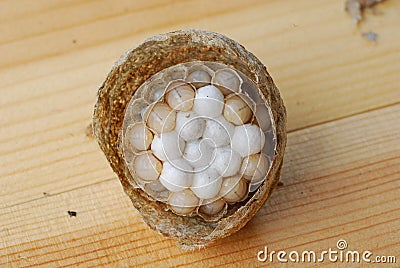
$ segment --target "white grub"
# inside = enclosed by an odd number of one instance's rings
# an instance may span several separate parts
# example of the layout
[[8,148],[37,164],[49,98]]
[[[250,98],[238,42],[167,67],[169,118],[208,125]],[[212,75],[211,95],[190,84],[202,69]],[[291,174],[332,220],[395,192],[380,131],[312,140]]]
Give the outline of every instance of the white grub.
[[264,146],[265,142],[265,135],[258,126],[249,124],[244,124],[246,125],[236,126],[232,139],[232,149],[239,153],[243,157],[253,154],[259,153]]
[[224,200],[222,199],[221,199],[214,200],[203,200],[202,204],[199,209],[199,212],[208,215],[215,215],[222,211],[224,208],[226,204]]
[[223,114],[226,120],[235,125],[241,125],[247,123],[251,120],[253,113],[249,103],[250,101],[246,95],[242,94],[233,94],[231,95],[226,97],[225,102]]
[[165,100],[172,109],[176,110],[185,111],[189,111],[192,107],[195,94],[195,88],[191,85],[181,80],[177,80],[169,83],[166,90]]
[[151,149],[156,157],[163,161],[171,161],[182,157],[185,147],[185,142],[179,137],[177,132],[171,131],[172,132],[163,133],[159,135],[155,135],[153,141],[151,145]]
[[205,127],[202,138],[210,141],[213,147],[219,147],[229,145],[231,141],[235,128],[235,126],[227,121],[223,116],[220,116],[214,119],[208,119],[206,122]]
[[125,117],[125,122],[129,124],[129,123],[133,123],[143,121],[144,118],[143,115],[142,111],[147,109],[149,105],[144,99],[140,98],[141,99],[136,99],[131,102],[128,106]]
[[125,138],[134,151],[142,151],[147,150],[152,142],[153,138],[153,136],[152,132],[148,129],[144,123],[140,122],[132,125],[128,126],[125,134]]
[[196,172],[193,177],[193,181],[191,189],[195,195],[201,199],[210,199],[215,197],[219,193],[222,181],[222,179],[218,172],[213,168],[208,168],[200,172]]
[[143,92],[143,96],[146,101],[150,103],[158,102],[163,100],[163,96],[165,92],[167,84],[163,79],[154,79],[147,84]]
[[190,141],[186,143],[184,154],[183,156],[186,161],[196,170],[201,170],[210,165],[211,165],[215,157],[214,151],[212,146],[210,142],[207,140],[193,140],[195,141]]
[[215,118],[221,115],[222,113],[224,102],[224,97],[220,90],[214,86],[210,85],[199,88],[196,92],[193,109],[198,115],[208,117]]
[[248,156],[243,160],[242,165],[240,170],[240,174],[242,174],[244,178],[252,184],[257,184],[265,179],[269,166],[269,159],[263,154],[254,154]]
[[[264,146],[265,138],[274,138],[269,110],[260,96],[260,92],[256,84],[244,76],[240,76],[236,71],[225,66],[208,67],[200,63],[191,63],[184,66],[169,68],[159,75],[153,77],[143,85],[142,93],[143,99],[132,100],[127,109],[124,125],[126,145],[125,149],[131,160],[128,165],[135,182],[136,187],[140,187],[154,200],[165,202],[174,213],[185,216],[197,213],[206,220],[215,221],[215,217],[221,217],[228,205],[244,200],[247,196],[249,189],[254,192],[263,182],[270,166],[271,144]],[[251,125],[250,121],[260,125]]]
[[133,169],[136,176],[137,177],[141,180],[146,181],[153,181],[158,179],[160,175],[163,165],[152,153],[148,152],[146,152],[135,157],[132,163],[132,169]]
[[227,146],[226,147],[222,147],[218,148],[215,149],[215,159],[212,165],[212,167],[216,169],[221,176],[226,177],[232,176],[238,173],[242,163],[242,159],[238,153]]
[[174,80],[184,79],[186,75],[186,68],[184,65],[180,65],[178,66],[173,66],[169,68],[164,71],[162,79],[167,83]]
[[176,126],[175,130],[179,135],[180,137],[186,141],[196,140],[202,136],[205,126],[205,119],[199,116],[194,112],[193,111],[185,112],[182,111],[177,113],[176,120]]
[[213,85],[223,86],[219,88],[225,93],[223,94],[228,94],[234,92],[240,92],[241,88],[241,85],[243,81],[241,77],[239,76],[237,72],[232,69],[228,68],[223,68],[225,69],[220,69],[216,71],[211,81]]
[[153,130],[157,133],[169,132],[173,130],[175,127],[176,116],[176,112],[171,109],[168,105],[164,103],[158,102],[148,109],[145,114],[145,119],[148,127]]
[[200,201],[193,192],[187,189],[186,190],[175,192],[170,193],[170,195],[168,199],[168,203],[171,210],[175,213],[179,215],[185,216],[190,214],[195,211],[196,207],[198,206]]
[[203,86],[211,83],[211,79],[214,72],[209,68],[203,64],[196,64],[194,65],[193,65],[188,69],[187,74],[186,81],[190,82],[196,86]]
[[271,119],[268,107],[264,104],[257,104],[255,110],[255,116],[259,126],[262,130],[264,132],[271,130],[272,130],[271,125]]
[[245,199],[248,193],[248,188],[246,182],[242,179],[241,179],[240,175],[235,175],[237,176],[227,177],[229,178],[224,178],[222,183],[221,188],[219,195],[220,196],[228,203],[231,204],[241,201]]
[[185,160],[181,159],[177,159],[170,162],[164,162],[160,177],[160,181],[163,186],[172,192],[176,192],[184,190],[185,188],[189,188],[192,184],[193,174],[193,169]]
[[159,180],[156,180],[145,184],[144,187],[144,191],[147,193],[156,200],[164,202],[167,201],[169,195],[169,191],[163,186]]

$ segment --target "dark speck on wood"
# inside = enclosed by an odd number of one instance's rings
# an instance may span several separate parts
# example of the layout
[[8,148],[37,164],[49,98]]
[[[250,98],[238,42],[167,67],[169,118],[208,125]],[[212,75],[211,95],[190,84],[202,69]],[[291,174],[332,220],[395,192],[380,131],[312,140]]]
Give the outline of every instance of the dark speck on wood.
[[77,212],[75,211],[69,211],[71,210],[67,211],[68,215],[71,217],[76,217],[77,216]]

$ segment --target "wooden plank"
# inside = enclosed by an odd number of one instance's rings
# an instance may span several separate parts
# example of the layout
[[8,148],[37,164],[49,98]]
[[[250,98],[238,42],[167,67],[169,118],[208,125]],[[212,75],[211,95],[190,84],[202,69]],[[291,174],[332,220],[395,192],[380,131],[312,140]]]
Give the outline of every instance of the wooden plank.
[[[337,3],[330,1],[298,1],[291,3],[288,11],[285,0],[266,3],[262,1],[246,2],[238,2],[234,5],[226,2],[213,6],[213,13],[206,3],[196,13],[196,17],[174,16],[174,12],[181,14],[190,14],[196,3],[187,1],[156,9],[144,9],[138,13],[129,13],[125,16],[108,17],[102,18],[104,6],[97,2],[91,3],[91,10],[98,10],[99,17],[93,18],[93,22],[87,24],[68,27],[72,16],[63,17],[65,29],[46,32],[33,38],[28,36],[17,43],[6,43],[0,46],[0,51],[3,56],[0,64],[8,67],[0,75],[4,84],[16,86],[17,83],[44,73],[51,67],[51,72],[58,70],[62,72],[66,66],[73,65],[75,69],[88,64],[98,63],[105,53],[110,56],[102,63],[108,67],[122,52],[149,35],[174,29],[195,27],[221,31],[238,40],[262,59],[269,67],[282,91],[290,111],[297,111],[289,116],[289,127],[293,129],[387,105],[400,97],[396,87],[399,56],[399,34],[396,28],[398,17],[396,13],[397,2],[388,2],[381,6],[384,17],[370,18],[364,23],[359,31],[354,29],[347,15]],[[380,43],[376,46],[371,46],[359,37],[360,32],[370,28],[379,29]],[[156,16],[157,12],[171,12],[171,16]],[[106,73],[97,76],[97,83],[92,84],[94,88]],[[52,26],[46,24],[41,31],[50,30]],[[342,102],[352,102],[351,106],[344,106]],[[332,99],[328,104],[320,100]],[[150,15],[155,21],[146,20]],[[57,61],[53,63],[54,57],[60,57]],[[245,21],[234,19],[240,16]],[[18,62],[24,63],[23,70]],[[113,28],[117,23],[118,31]],[[81,22],[87,22],[85,16]]]
[[[389,255],[400,256],[400,176],[400,148],[397,136],[400,124],[400,104],[302,130],[289,134],[288,148],[282,175],[283,186],[277,189],[267,203],[244,229],[232,236],[216,243],[205,250],[186,252],[176,247],[171,240],[163,238],[147,228],[131,205],[116,179],[111,179],[89,186],[0,209],[0,215],[2,244],[0,244],[0,265],[9,264],[13,267],[32,267],[39,264],[45,267],[64,266],[135,266],[142,265],[146,267],[173,266],[208,266],[222,264],[226,265],[254,266],[259,265],[256,258],[257,252],[267,246],[272,250],[313,250],[319,252],[330,247],[335,248],[338,239],[345,239],[352,250],[370,250],[375,255]],[[67,210],[77,211],[77,217],[68,217]]]
[[[2,0],[0,4],[0,73],[1,88],[0,111],[0,266],[27,267],[41,264],[48,267],[61,266],[133,266],[143,264],[147,266],[214,266],[220,263],[256,266],[256,253],[266,245],[273,250],[320,250],[335,246],[339,238],[346,239],[351,249],[370,250],[377,254],[400,255],[399,236],[399,169],[400,149],[397,137],[399,132],[399,103],[398,73],[400,62],[399,1],[385,1],[376,8],[383,13],[376,17],[367,11],[366,18],[358,28],[353,26],[349,17],[343,10],[342,1],[263,1],[259,0],[245,1],[156,1],[81,1],[77,0],[57,1],[20,1]],[[148,36],[180,28],[201,28],[221,32],[237,40],[251,50],[267,65],[280,89],[288,109],[290,134],[283,175],[284,186],[277,189],[268,203],[242,231],[211,246],[207,251],[185,252],[175,247],[173,242],[163,238],[147,228],[131,205],[94,141],[85,135],[85,128],[89,124],[97,88],[106,75],[111,65],[122,53]],[[378,44],[371,44],[361,38],[361,32],[372,31],[378,32]],[[78,218],[68,217],[66,210],[77,210]]]
[[17,1],[9,0],[4,0],[0,2],[0,22],[4,22],[4,21],[20,19],[20,18],[29,17],[36,14],[45,12],[51,10],[76,4],[81,0],[55,0],[51,1],[41,0],[36,0],[34,5],[32,5],[32,1],[28,0],[21,0]]
[[[23,14],[23,16],[15,16],[8,20],[4,21],[0,25],[0,32],[2,36],[1,44],[9,43],[42,35],[53,32],[75,27],[84,24],[93,23],[91,22],[122,16],[131,13],[139,12],[145,9],[150,10],[157,7],[159,8],[166,5],[172,4],[165,0],[147,1],[141,1],[137,2],[133,6],[131,1],[123,0],[116,4],[115,1],[107,0],[101,1],[74,1],[61,1],[55,4],[55,0],[50,3],[45,2],[35,6],[41,8],[35,12],[29,9],[29,14]],[[13,6],[14,10],[23,10],[23,7],[15,7],[23,1],[20,1],[15,5],[8,3],[9,6]],[[68,19],[60,19],[60,14],[63,14],[63,17]],[[87,12],[94,9],[97,12]],[[14,31],[17,27],[18,31]],[[31,27],[26,27],[27,24]],[[7,4],[1,3],[5,6]]]
[[[86,47],[125,37],[129,34],[146,31],[153,28],[162,27],[168,24],[175,24],[183,21],[188,22],[215,14],[232,10],[237,10],[253,3],[258,2],[253,0],[249,2],[242,1],[236,2],[231,2],[229,10],[227,7],[228,0],[215,2],[211,10],[208,5],[198,5],[198,1],[193,0],[182,2],[178,1],[172,2],[168,5],[160,5],[150,6],[146,9],[134,8],[125,11],[120,14],[116,11],[114,17],[112,8],[102,16],[102,2],[90,3],[91,6],[85,8],[81,11],[78,6],[76,9],[81,12],[96,8],[100,11],[95,18],[87,18],[80,16],[82,21],[75,22],[69,27],[62,28],[59,30],[50,28],[42,34],[35,35],[9,42],[0,45],[0,52],[8,52],[19,51],[20,53],[14,53],[4,54],[0,67],[7,67],[65,53],[71,50],[74,46],[73,39],[77,38],[77,44],[79,41],[80,46]],[[43,47],[46,49],[28,50],[22,50],[28,45],[39,48]],[[172,16],[161,16],[170,12],[178,12]],[[195,13],[188,11],[195,7],[197,8]],[[153,16],[153,20],[146,20],[149,16]],[[76,17],[69,19],[68,15],[65,18],[70,21]],[[57,42],[49,42],[53,40],[57,40]],[[187,11],[185,12],[179,12],[180,10]],[[48,26],[52,27],[49,22]],[[123,5],[119,8],[123,9]]]
[[[14,6],[15,21],[10,21],[8,16],[4,17],[0,53],[0,79],[2,83],[0,103],[0,205],[7,206],[41,197],[44,192],[58,193],[79,186],[87,185],[110,178],[112,174],[96,145],[85,137],[84,130],[90,121],[97,88],[106,75],[112,63],[121,53],[150,35],[178,28],[205,28],[225,33],[244,44],[267,64],[281,90],[288,109],[290,131],[396,103],[400,100],[400,92],[398,88],[398,71],[400,64],[398,20],[396,9],[400,3],[391,0],[379,7],[385,16],[369,15],[359,31],[352,26],[349,17],[341,10],[341,5],[332,1],[296,1],[288,5],[288,1],[218,1],[206,1],[198,7],[198,1],[171,2],[166,6],[158,6],[145,2],[132,5],[121,3],[108,9],[108,2],[90,1],[75,5],[73,1],[58,5],[40,2],[41,8],[35,7],[32,12],[24,11],[21,2]],[[380,40],[378,45],[370,45],[359,37],[359,32],[371,28],[379,32]],[[31,29],[31,32],[10,30],[11,23],[17,23],[21,29]],[[15,181],[24,182],[30,188],[21,189]],[[29,27],[36,20],[45,22],[35,26]],[[11,7],[11,0],[0,3]],[[190,14],[196,9],[196,17]],[[171,15],[167,16],[155,15],[161,13]],[[118,31],[113,30],[118,23]]]

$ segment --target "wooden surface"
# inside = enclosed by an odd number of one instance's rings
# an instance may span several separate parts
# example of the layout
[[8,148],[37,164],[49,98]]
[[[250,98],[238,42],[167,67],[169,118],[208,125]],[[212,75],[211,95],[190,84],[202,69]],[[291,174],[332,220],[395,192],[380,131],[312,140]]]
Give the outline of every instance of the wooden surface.
[[[337,239],[345,239],[352,250],[370,250],[375,255],[394,255],[400,264],[400,116],[400,1],[389,0],[377,6],[378,15],[367,12],[364,20],[358,28],[353,25],[350,17],[343,10],[343,2],[330,0],[178,1],[157,1],[1,0],[0,8],[0,267],[108,266],[113,267],[140,266],[214,266],[218,265],[257,266],[257,252],[267,246],[271,250],[322,250],[336,247]],[[288,110],[288,143],[282,177],[283,183],[249,224],[239,232],[203,250],[186,252],[176,247],[173,241],[164,238],[148,228],[141,220],[93,139],[85,135],[86,126],[90,123],[97,87],[103,80],[114,61],[124,52],[145,38],[155,34],[182,28],[199,28],[221,32],[240,42],[266,64],[281,92]],[[375,45],[362,38],[361,32],[375,31],[379,36]],[[77,211],[77,217],[69,217],[67,210]],[[329,266],[333,264],[326,261],[318,265]]]

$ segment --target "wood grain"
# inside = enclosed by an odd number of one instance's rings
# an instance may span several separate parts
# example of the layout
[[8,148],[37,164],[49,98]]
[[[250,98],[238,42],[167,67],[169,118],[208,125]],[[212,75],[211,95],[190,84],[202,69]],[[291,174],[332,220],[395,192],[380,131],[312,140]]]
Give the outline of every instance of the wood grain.
[[[256,253],[266,245],[273,249],[322,249],[334,246],[338,238],[345,238],[351,247],[396,256],[400,262],[399,210],[400,206],[399,168],[400,150],[399,136],[400,92],[398,78],[400,67],[400,1],[386,1],[378,6],[379,16],[366,11],[364,21],[356,28],[344,10],[342,1],[287,1],[227,1],[165,1],[84,1],[80,0],[54,1],[2,0],[0,6],[0,173],[0,267],[63,266],[130,266],[134,265],[161,266],[212,266],[220,263],[257,266]],[[176,248],[173,243],[149,230],[131,206],[95,142],[84,134],[90,121],[97,89],[115,60],[124,52],[145,38],[157,33],[184,28],[199,28],[221,32],[237,40],[262,60],[268,67],[282,93],[288,112],[290,134],[283,174],[283,187],[278,188],[268,203],[241,232],[212,246],[208,250],[188,253]],[[378,33],[378,44],[369,43],[361,37],[361,32],[374,31]],[[78,211],[77,218],[70,218],[66,213],[69,209]]]
[[[111,64],[124,51],[151,34],[179,28],[206,28],[226,33],[244,44],[267,64],[283,95],[288,111],[289,129],[294,130],[393,104],[400,100],[397,75],[400,63],[399,43],[400,33],[396,29],[396,2],[389,1],[380,7],[385,16],[367,17],[365,25],[379,29],[380,43],[374,46],[369,44],[359,36],[362,29],[356,30],[345,13],[331,1],[297,1],[288,5],[279,1],[233,2],[218,2],[211,12],[207,1],[197,10],[204,18],[178,20],[172,13],[192,8],[195,3],[190,1],[176,2],[162,2],[155,6],[143,3],[134,5],[122,1],[116,6],[100,1],[91,1],[47,7],[38,10],[31,16],[43,16],[43,21],[33,29],[32,35],[10,31],[11,24],[0,32],[5,41],[10,34],[28,49],[16,46],[13,41],[0,44],[0,54],[5,55],[0,62],[0,78],[4,94],[0,100],[0,178],[1,205],[9,205],[40,197],[43,192],[58,192],[99,181],[112,175],[95,145],[86,139],[83,130],[90,121],[97,87],[104,78]],[[32,28],[28,15],[17,15],[15,20],[5,19],[5,23],[29,23],[25,28]],[[75,15],[83,9],[92,11],[81,18],[81,24],[77,25]],[[30,186],[23,190],[10,181],[23,180]],[[158,24],[151,29],[139,28],[145,22]],[[113,30],[104,33],[117,22],[121,36]],[[156,16],[157,12],[172,12],[171,16]],[[126,17],[119,14],[129,7]],[[237,20],[238,16],[246,19],[244,24]],[[325,12],[324,22],[317,22]],[[49,44],[57,50],[54,55]],[[82,161],[93,165],[79,165]],[[22,50],[29,54],[22,57]],[[103,42],[101,38],[111,38]],[[149,20],[150,15],[155,21]],[[23,61],[17,59],[23,57]]]
[[[353,249],[370,250],[375,254],[400,255],[399,221],[400,217],[400,148],[396,134],[399,130],[400,118],[400,104],[391,107],[290,133],[287,155],[282,174],[283,186],[279,187],[268,202],[242,231],[211,246],[206,250],[186,252],[174,246],[174,242],[163,238],[147,228],[122,191],[117,179],[112,179],[58,194],[2,209],[0,215],[4,248],[0,249],[0,264],[11,263],[19,267],[36,265],[63,266],[82,264],[86,266],[98,266],[103,264],[159,266],[166,264],[173,266],[186,265],[209,266],[221,263],[227,264],[256,265],[256,253],[266,245],[275,250],[320,250],[335,246],[336,241],[340,238],[345,238]],[[77,211],[77,218],[67,216],[67,210]]]

